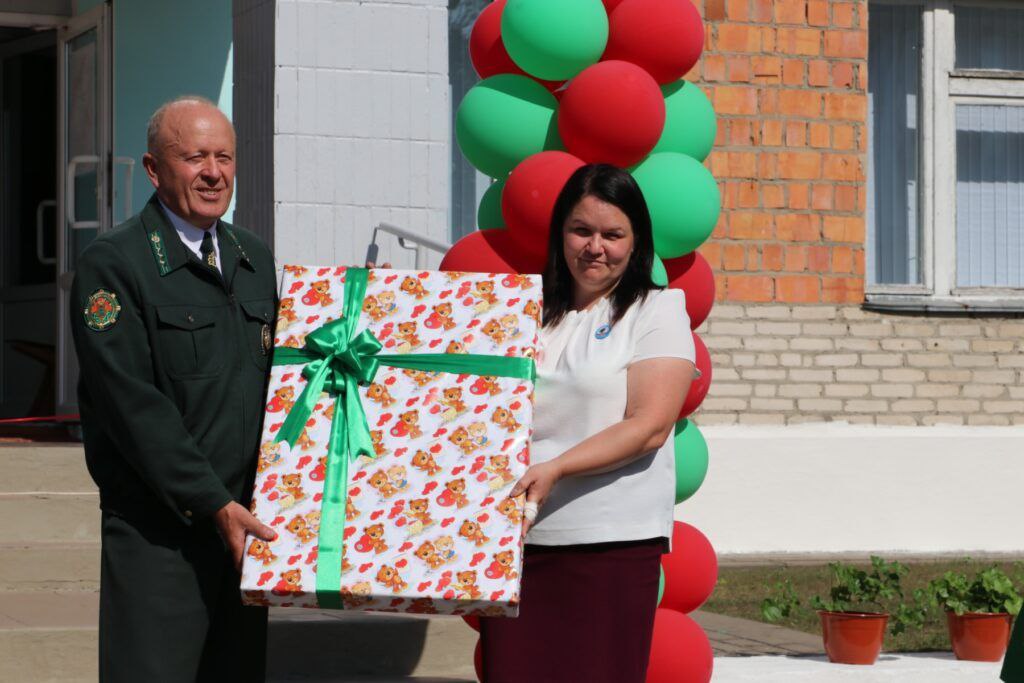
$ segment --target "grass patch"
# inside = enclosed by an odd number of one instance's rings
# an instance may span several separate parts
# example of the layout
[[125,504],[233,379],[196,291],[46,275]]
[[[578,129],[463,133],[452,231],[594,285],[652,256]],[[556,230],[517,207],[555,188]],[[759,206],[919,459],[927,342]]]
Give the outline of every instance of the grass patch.
[[[801,603],[789,616],[775,623],[780,626],[814,634],[820,634],[820,617],[810,606],[811,597],[817,595],[826,598],[830,587],[830,573],[827,565],[793,566],[721,567],[714,592],[701,610],[758,621],[765,621],[761,613],[762,600],[775,592],[775,584],[788,579]],[[977,571],[994,565],[1006,572],[1013,580],[1018,591],[1024,590],[1024,564],[1020,563],[965,560],[905,563],[911,569],[903,581],[904,595],[911,601],[915,589],[924,588],[932,580],[938,578],[948,571],[956,571],[972,575]],[[887,635],[882,649],[891,652],[944,651],[951,650],[946,627],[945,613],[931,608],[921,629],[912,628],[899,636]],[[870,563],[852,563],[869,569]]]

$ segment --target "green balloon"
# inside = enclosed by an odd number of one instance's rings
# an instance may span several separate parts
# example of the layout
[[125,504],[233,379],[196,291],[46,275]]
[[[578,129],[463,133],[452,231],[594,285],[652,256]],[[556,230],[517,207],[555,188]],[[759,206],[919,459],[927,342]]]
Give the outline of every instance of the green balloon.
[[656,254],[655,254],[651,272],[651,278],[654,284],[664,287],[668,285],[668,275],[663,262]]
[[693,496],[705,480],[708,467],[708,449],[707,444],[702,434],[692,422],[684,418],[676,423],[674,433],[676,484],[675,503],[678,504]]
[[587,67],[598,62],[606,47],[609,30],[608,16],[602,0],[508,0],[501,18],[501,37],[507,52],[515,63],[527,73],[537,78],[550,81],[563,81],[571,78]]
[[492,182],[481,198],[477,213],[478,227],[481,230],[505,227],[501,207],[501,196],[506,180],[504,178]]
[[558,138],[556,113],[557,101],[551,93],[537,82],[525,76],[516,74],[500,74],[483,80],[472,87],[461,102],[456,115],[456,138],[462,152],[472,165],[490,177],[503,178],[522,160],[555,144]]
[[676,152],[661,152],[650,155],[633,169],[632,173],[641,189],[651,214],[655,253],[663,259],[677,258],[695,250],[711,235],[720,214],[720,194],[716,181],[709,171],[696,159]]
[[660,605],[663,598],[665,587],[665,579],[664,572],[663,568],[659,565],[659,581],[657,601],[657,605],[661,606]]
[[666,106],[666,120],[664,130],[653,152],[678,152],[704,162],[712,149],[716,135],[717,127],[714,110],[711,103],[699,87],[683,80],[661,86]]

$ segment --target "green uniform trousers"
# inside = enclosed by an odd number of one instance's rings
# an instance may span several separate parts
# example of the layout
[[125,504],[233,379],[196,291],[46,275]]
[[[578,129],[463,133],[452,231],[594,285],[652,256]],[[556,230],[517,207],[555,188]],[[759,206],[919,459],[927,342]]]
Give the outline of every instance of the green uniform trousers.
[[1019,615],[1016,619],[1001,674],[1001,680],[1007,683],[1024,683],[1024,620]]

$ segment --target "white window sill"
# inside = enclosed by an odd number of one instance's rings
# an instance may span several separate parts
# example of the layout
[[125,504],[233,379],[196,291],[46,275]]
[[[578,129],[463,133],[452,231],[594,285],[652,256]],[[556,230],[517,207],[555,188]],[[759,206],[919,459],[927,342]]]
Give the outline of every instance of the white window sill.
[[864,308],[868,310],[887,312],[910,312],[952,314],[1024,314],[1024,291],[1020,294],[940,296],[921,293],[898,293],[868,292],[865,296]]

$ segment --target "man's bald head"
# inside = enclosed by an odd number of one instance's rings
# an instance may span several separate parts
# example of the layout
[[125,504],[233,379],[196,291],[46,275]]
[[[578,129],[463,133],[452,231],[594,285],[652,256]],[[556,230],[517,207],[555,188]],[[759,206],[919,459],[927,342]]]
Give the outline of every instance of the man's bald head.
[[199,108],[205,113],[218,116],[226,122],[231,129],[231,135],[235,135],[233,125],[214,102],[202,96],[196,95],[182,95],[162,105],[150,116],[147,128],[147,151],[151,154],[157,154],[163,146],[167,144],[169,138],[173,139],[176,135],[176,119],[181,115]]
[[143,155],[143,165],[160,199],[171,211],[200,228],[209,229],[227,211],[232,196],[235,167],[235,133],[231,122],[210,100],[196,96],[183,96],[163,105],[151,116],[147,132],[148,152]]

